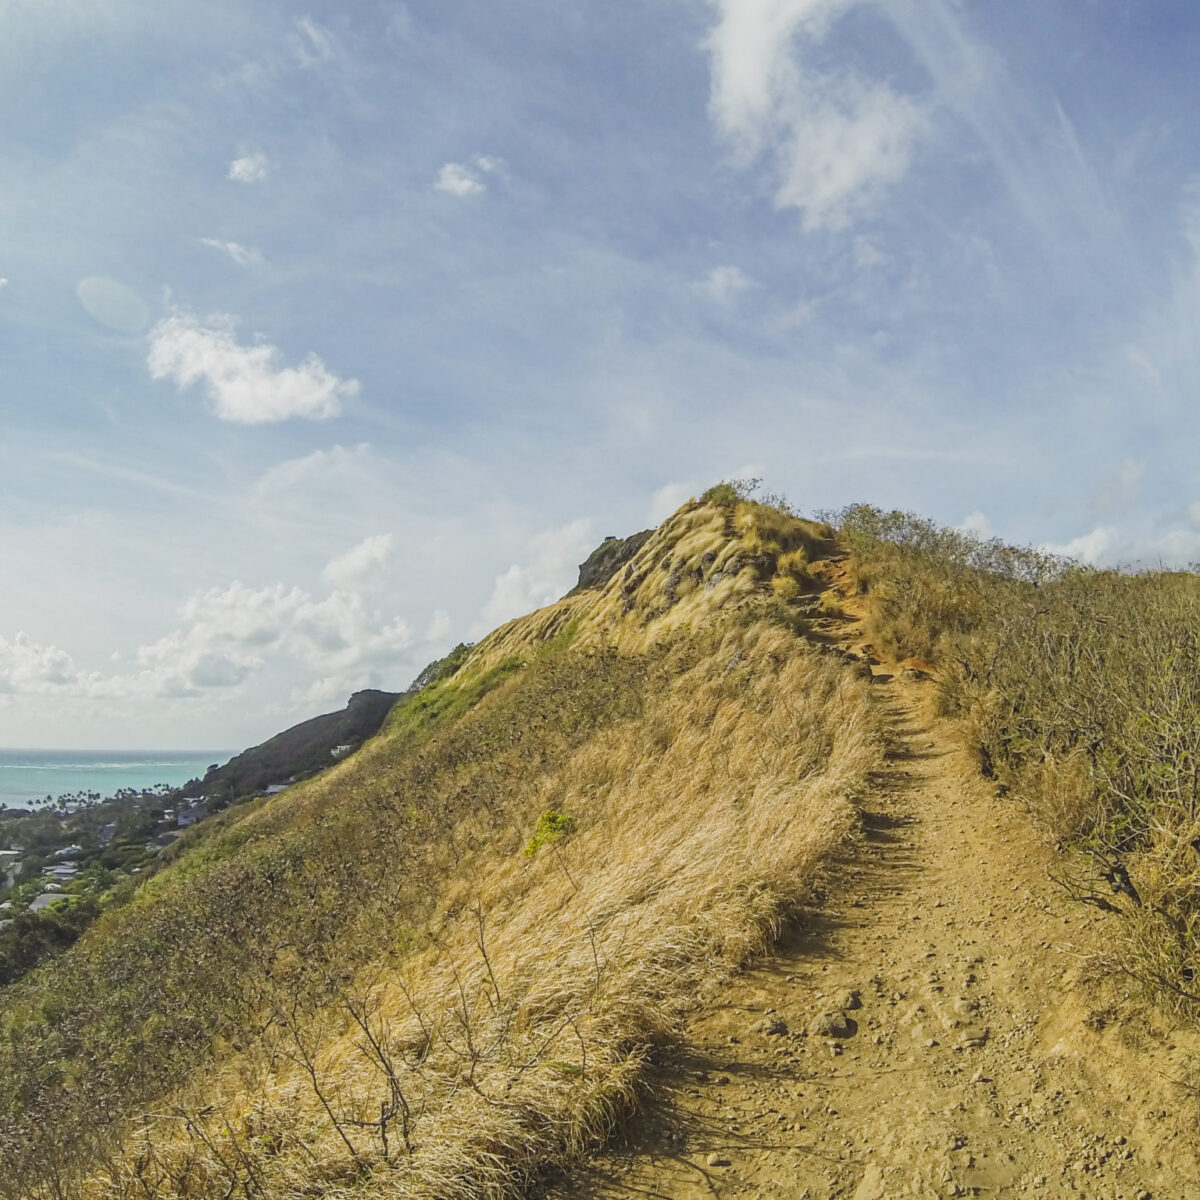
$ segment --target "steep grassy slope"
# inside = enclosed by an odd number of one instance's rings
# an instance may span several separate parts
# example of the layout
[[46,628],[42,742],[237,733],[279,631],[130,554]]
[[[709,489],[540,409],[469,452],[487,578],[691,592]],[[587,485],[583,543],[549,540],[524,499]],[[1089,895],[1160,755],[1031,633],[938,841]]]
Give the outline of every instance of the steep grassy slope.
[[727,503],[690,503],[653,533],[611,579],[500,629],[471,651],[456,672],[394,709],[384,731],[350,760],[281,796],[223,814],[131,904],[109,913],[64,957],[0,994],[0,1189],[6,1197],[470,1196],[510,1194],[544,1167],[594,1139],[634,1100],[643,1061],[657,1039],[668,1037],[680,1011],[770,939],[782,915],[805,894],[818,863],[855,829],[855,800],[881,753],[864,681],[840,658],[801,636],[817,588],[809,565],[832,551],[828,530],[767,507],[723,496]]

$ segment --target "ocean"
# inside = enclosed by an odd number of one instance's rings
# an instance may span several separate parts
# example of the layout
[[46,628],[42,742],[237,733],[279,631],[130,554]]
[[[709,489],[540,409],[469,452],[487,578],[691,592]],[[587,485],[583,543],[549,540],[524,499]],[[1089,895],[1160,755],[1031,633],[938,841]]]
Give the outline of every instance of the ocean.
[[94,792],[106,798],[125,788],[141,790],[161,783],[176,786],[203,775],[210,764],[226,762],[231,756],[231,751],[156,751],[38,750],[0,749],[0,807],[28,807],[47,799],[82,792]]

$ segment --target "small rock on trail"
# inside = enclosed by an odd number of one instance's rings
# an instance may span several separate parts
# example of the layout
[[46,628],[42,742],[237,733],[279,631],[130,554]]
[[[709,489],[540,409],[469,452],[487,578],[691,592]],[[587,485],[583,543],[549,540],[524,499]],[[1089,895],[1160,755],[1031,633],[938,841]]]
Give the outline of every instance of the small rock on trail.
[[763,1018],[753,1023],[750,1027],[750,1032],[759,1035],[773,1037],[782,1037],[788,1034],[789,1028],[786,1022],[777,1018]]
[[809,1033],[819,1037],[827,1037],[843,1039],[852,1037],[857,1031],[857,1024],[843,1012],[839,1010],[830,1010],[818,1014],[809,1025]]

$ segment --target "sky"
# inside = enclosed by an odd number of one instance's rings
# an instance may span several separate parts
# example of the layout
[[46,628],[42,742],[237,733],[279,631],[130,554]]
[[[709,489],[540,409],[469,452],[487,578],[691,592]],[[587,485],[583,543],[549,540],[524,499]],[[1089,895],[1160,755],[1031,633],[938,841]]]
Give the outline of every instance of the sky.
[[569,589],[579,563],[604,536],[644,529],[720,478],[755,475],[806,513],[864,501],[1101,564],[1187,564],[1200,557],[1200,72],[1200,8],[1186,0],[356,0],[294,4],[285,0],[0,0],[0,746],[242,748],[371,686],[402,690],[428,661]]

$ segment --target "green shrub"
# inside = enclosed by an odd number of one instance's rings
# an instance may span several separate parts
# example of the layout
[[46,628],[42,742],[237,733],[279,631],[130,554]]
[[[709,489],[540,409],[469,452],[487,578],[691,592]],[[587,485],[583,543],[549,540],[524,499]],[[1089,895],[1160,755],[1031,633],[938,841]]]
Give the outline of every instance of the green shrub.
[[539,818],[532,836],[522,853],[529,857],[535,856],[542,847],[555,841],[560,837],[571,832],[574,826],[574,818],[569,815],[553,811],[544,811]]
[[[743,501],[750,501],[760,489],[762,481],[759,477],[726,479],[709,488],[701,497],[702,502],[731,508]],[[761,501],[765,506],[784,508],[791,516],[790,509],[782,497],[771,494],[761,497]]]
[[741,497],[732,483],[723,482],[706,489],[701,498],[702,502],[722,507],[733,508]]

